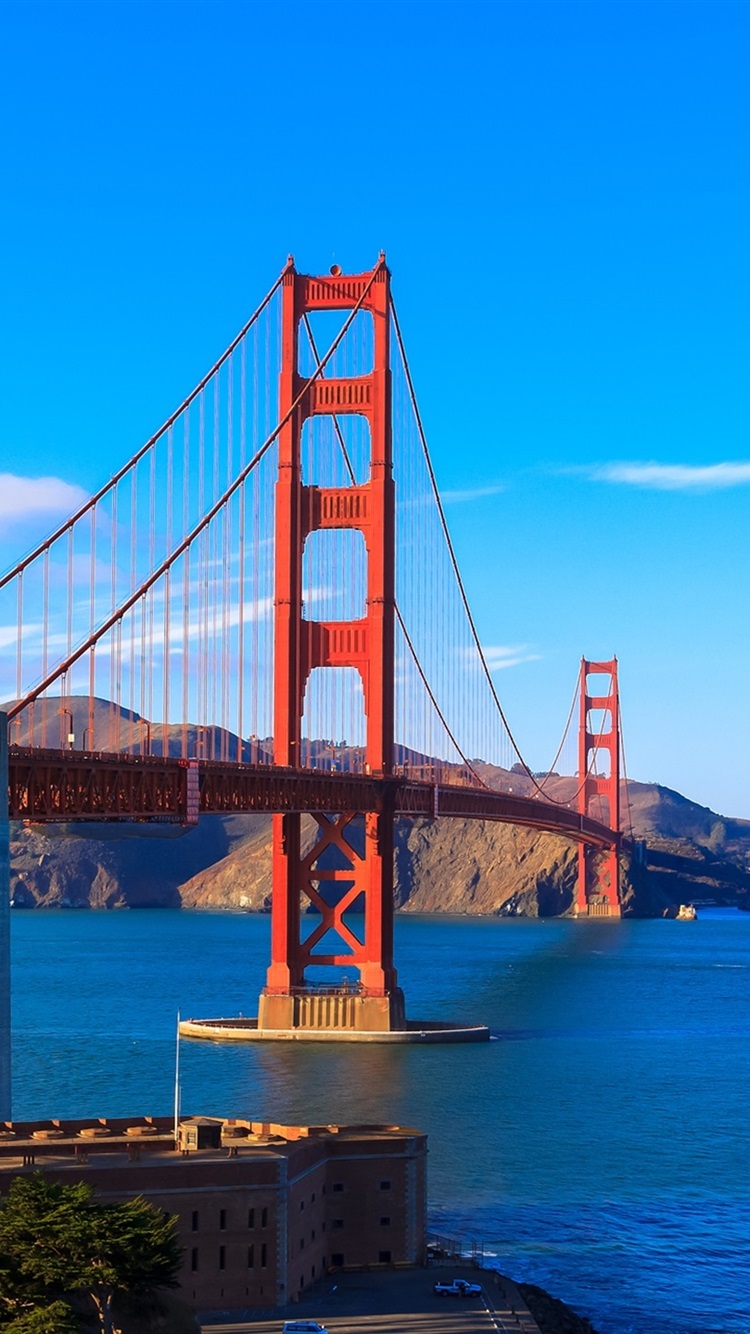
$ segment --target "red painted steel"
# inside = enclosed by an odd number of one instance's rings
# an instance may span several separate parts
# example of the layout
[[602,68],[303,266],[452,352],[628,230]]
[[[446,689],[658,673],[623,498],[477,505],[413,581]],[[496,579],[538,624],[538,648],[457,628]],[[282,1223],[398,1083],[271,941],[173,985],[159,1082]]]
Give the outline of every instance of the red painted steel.
[[[312,669],[347,666],[357,669],[362,680],[366,721],[365,765],[369,774],[390,776],[393,764],[395,499],[392,464],[390,360],[390,275],[382,255],[373,273],[311,277],[287,268],[282,284],[282,364],[280,387],[279,471],[276,489],[275,574],[274,755],[276,765],[300,768],[305,688]],[[302,856],[299,812],[277,814],[274,819],[271,963],[267,973],[266,994],[286,995],[304,983],[305,968],[311,964],[344,964],[359,969],[362,995],[387,996],[398,986],[393,961],[393,803],[389,800],[375,810],[368,801],[339,810],[335,821],[318,815],[319,834],[311,851]],[[323,622],[305,619],[302,612],[302,564],[305,541],[314,530],[347,528],[362,532],[367,550],[367,614],[358,621]],[[373,372],[350,378],[317,379],[303,392],[298,367],[299,328],[302,318],[316,311],[351,311],[358,307],[372,315],[374,333]],[[302,484],[301,439],[304,420],[317,415],[338,416],[350,413],[364,416],[370,427],[370,468],[366,484],[324,489]],[[300,895],[321,914],[321,923],[304,942],[300,940]],[[364,941],[355,939],[342,916],[356,900],[365,909]],[[314,949],[329,930],[337,933],[347,952],[321,955]],[[365,837],[361,853],[346,836],[357,811],[364,815]],[[342,881],[348,886],[341,901],[330,903],[320,890],[327,881]],[[318,862],[333,848],[342,870],[322,869]]]
[[396,817],[461,818],[489,820],[555,832],[596,847],[609,848],[613,835],[606,825],[570,809],[523,796],[457,785],[454,781],[424,782],[400,776],[383,777],[335,771],[298,770],[215,761],[188,761],[150,756],[78,752],[13,746],[9,754],[9,817],[32,822],[165,820],[192,824],[197,813],[308,813],[336,818],[342,810],[376,814],[393,810]]
[[[578,807],[581,815],[594,818],[614,831],[620,830],[620,721],[617,658],[605,662],[582,659],[580,681],[579,750],[579,781]],[[603,851],[584,844],[580,847],[575,909],[579,915],[605,913],[611,916],[620,915],[619,878],[619,849],[616,841]],[[605,757],[607,772],[601,775],[596,772],[598,757]],[[604,689],[591,688],[591,677],[604,677]],[[598,726],[592,726],[592,710],[601,714]]]

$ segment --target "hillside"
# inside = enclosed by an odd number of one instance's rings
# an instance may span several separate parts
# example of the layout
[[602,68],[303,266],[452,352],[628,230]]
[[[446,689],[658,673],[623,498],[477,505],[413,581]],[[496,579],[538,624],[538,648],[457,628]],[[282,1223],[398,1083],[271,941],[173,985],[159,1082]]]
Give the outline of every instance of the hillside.
[[[16,907],[176,907],[265,911],[270,905],[270,816],[206,816],[196,829],[142,825],[12,826],[11,894]],[[400,911],[549,916],[570,910],[575,883],[576,847],[556,836],[493,823],[443,819],[398,822],[397,828],[395,901]],[[672,905],[694,899],[750,905],[750,821],[724,818],[667,788],[631,782],[629,796],[635,836],[646,843],[645,863],[629,870],[624,891],[625,912],[640,916],[659,915]],[[574,779],[550,779],[550,790],[561,800]],[[517,791],[528,781],[512,774]]]

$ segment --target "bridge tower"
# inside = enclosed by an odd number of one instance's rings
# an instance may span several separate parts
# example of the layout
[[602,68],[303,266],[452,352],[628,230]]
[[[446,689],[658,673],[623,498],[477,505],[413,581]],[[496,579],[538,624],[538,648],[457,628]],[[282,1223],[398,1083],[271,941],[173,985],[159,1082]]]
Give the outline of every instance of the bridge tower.
[[[394,727],[394,574],[395,500],[392,460],[390,332],[390,277],[383,254],[373,272],[343,276],[335,265],[329,276],[313,277],[297,273],[291,260],[283,278],[279,458],[275,508],[275,568],[274,759],[278,765],[300,768],[305,688],[313,668],[354,667],[362,679],[366,720],[365,767],[369,775],[392,775]],[[384,795],[378,812],[363,814],[364,850],[353,834],[354,811],[313,815],[318,827],[312,848],[303,854],[300,812],[273,816],[272,959],[259,1005],[259,1030],[350,1029],[373,1032],[405,1029],[404,1005],[393,962],[393,799]],[[323,622],[304,617],[302,602],[302,560],[306,540],[313,531],[352,528],[363,533],[367,555],[367,595],[365,616],[353,621]],[[374,325],[374,361],[371,373],[342,379],[318,377],[307,388],[298,370],[300,322],[312,311],[352,311],[360,301]],[[362,485],[328,488],[305,484],[300,463],[303,422],[316,415],[360,414],[370,423],[370,476]],[[305,970],[312,965],[338,965],[358,970],[357,986],[318,990],[306,983]],[[321,918],[312,933],[301,940],[301,904],[310,904]],[[364,938],[359,940],[344,915],[357,902],[364,905]],[[315,950],[334,939],[338,941],[333,954]]]
[[[579,777],[578,810],[615,830],[620,829],[620,721],[617,658],[607,661],[593,661],[582,659],[580,677],[579,753]],[[619,889],[619,847],[615,844],[604,851],[587,844],[579,844],[578,875],[575,910],[577,916],[621,916]]]

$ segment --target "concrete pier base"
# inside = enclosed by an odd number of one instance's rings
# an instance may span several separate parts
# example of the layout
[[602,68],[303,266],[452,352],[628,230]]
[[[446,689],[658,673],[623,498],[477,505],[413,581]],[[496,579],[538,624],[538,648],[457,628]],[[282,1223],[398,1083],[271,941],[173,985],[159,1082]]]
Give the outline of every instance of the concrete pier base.
[[211,1019],[188,1019],[180,1022],[180,1033],[182,1037],[223,1042],[308,1042],[373,1043],[413,1045],[478,1042],[489,1041],[490,1029],[483,1025],[462,1026],[432,1021],[410,1020],[402,1030],[383,1030],[307,1028],[260,1028],[258,1018],[215,1018]]
[[465,1026],[429,1021],[406,1021],[403,991],[399,987],[381,996],[368,995],[356,987],[318,987],[311,985],[286,993],[274,993],[264,990],[260,997],[258,1018],[189,1019],[180,1023],[180,1035],[199,1039],[222,1041],[285,1041],[410,1044],[485,1041],[489,1039],[489,1030],[485,1025]]
[[8,736],[7,714],[0,712],[0,1120],[11,1120],[11,1030],[10,943],[10,850]]
[[576,912],[575,916],[578,920],[595,919],[620,919],[622,915],[620,903],[611,903],[607,898],[589,898],[585,910]]
[[265,989],[259,1000],[258,1028],[262,1030],[323,1030],[334,1033],[341,1031],[357,1031],[365,1033],[406,1030],[406,1022],[403,992],[398,988],[382,996],[365,995],[351,989],[324,988],[324,990],[304,989],[286,994],[270,994]]

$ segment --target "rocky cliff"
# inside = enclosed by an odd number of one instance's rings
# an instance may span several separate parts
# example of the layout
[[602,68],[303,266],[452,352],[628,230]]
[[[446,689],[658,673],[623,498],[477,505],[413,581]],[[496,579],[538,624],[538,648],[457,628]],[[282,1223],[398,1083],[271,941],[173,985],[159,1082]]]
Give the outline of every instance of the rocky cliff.
[[542,1334],[596,1334],[596,1330],[587,1318],[578,1314],[563,1302],[552,1296],[545,1290],[535,1285],[521,1283],[518,1289]]

